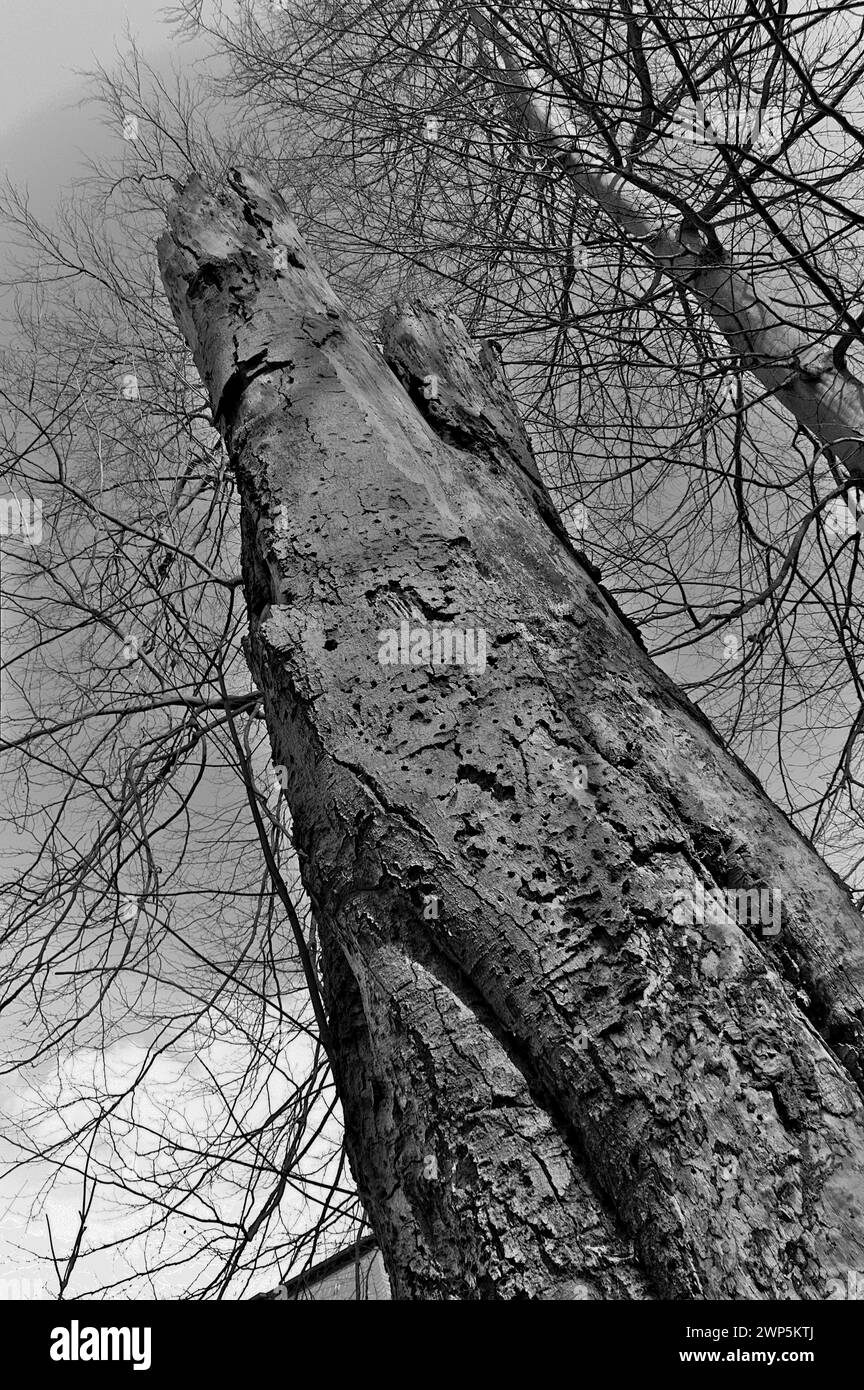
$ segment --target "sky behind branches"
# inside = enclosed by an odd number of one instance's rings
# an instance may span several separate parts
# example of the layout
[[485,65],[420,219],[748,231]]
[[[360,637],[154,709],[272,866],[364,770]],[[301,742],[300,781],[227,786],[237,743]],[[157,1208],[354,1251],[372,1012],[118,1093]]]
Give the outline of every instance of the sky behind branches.
[[0,59],[0,170],[29,187],[36,212],[48,211],[64,183],[82,171],[85,160],[106,149],[111,136],[99,122],[97,109],[93,104],[80,105],[88,90],[82,73],[100,62],[110,66],[118,48],[122,49],[127,28],[139,42],[147,58],[161,66],[171,51],[170,37],[160,16],[165,8],[163,0],[77,0],[71,5],[58,0],[0,0],[3,40]]
[[[139,44],[143,58],[160,71],[189,60],[166,29],[164,0],[0,0],[0,175],[27,189],[35,215],[49,219],[58,198],[73,180],[85,172],[87,161],[105,155],[122,136],[105,127],[98,105],[90,100],[86,73],[101,64],[111,69],[118,53],[127,49],[130,36]],[[0,1301],[17,1293],[37,1298],[48,1279],[48,1267],[36,1265],[22,1252],[36,1247],[47,1256],[47,1230],[28,1228],[26,1213],[40,1186],[51,1174],[31,1167],[5,1180],[0,1197]],[[55,1236],[61,1249],[77,1225],[76,1208],[81,1193],[70,1185],[55,1186],[49,1205]],[[103,1059],[117,1079],[133,1074],[140,1059],[132,1042]],[[0,1078],[0,1110],[20,1116],[27,1108],[27,1097],[16,1085],[14,1097],[5,1078]],[[81,1051],[67,1058],[68,1076],[55,1078],[65,1085],[88,1061]],[[153,1078],[152,1094],[173,1080],[173,1061],[167,1058],[161,1073]],[[109,1255],[90,1274],[109,1277],[124,1273]],[[6,249],[0,240],[0,262],[6,267]]]

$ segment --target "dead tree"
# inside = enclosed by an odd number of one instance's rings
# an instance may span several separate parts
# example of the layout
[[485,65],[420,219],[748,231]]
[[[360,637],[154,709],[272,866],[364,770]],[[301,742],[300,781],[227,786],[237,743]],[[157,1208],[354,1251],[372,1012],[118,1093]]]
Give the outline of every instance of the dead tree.
[[[353,325],[302,242],[282,200],[247,174],[231,174],[232,191],[212,193],[194,176],[172,206],[159,260],[174,312],[204,380],[239,481],[250,665],[263,695],[275,762],[283,767],[297,851],[322,950],[327,1042],[340,1091],[353,1169],[399,1298],[822,1298],[864,1260],[863,927],[845,889],[693,706],[647,656],[636,633],[568,538],[541,483],[493,347],[475,347],[454,318],[413,305],[389,317],[382,352]],[[778,932],[719,908],[688,924],[674,908],[683,895],[762,888],[783,905]]]

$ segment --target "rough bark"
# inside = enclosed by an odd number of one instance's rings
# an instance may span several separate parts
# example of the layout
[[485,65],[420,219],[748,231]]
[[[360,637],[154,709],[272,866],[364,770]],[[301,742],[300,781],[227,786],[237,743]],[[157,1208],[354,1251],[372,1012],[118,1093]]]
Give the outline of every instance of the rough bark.
[[645,187],[633,171],[610,169],[608,154],[597,142],[584,139],[555,95],[551,76],[522,59],[512,38],[478,5],[470,8],[478,38],[490,44],[496,60],[493,76],[519,130],[527,134],[538,150],[553,159],[578,192],[588,197],[631,237],[640,242],[658,270],[694,298],[713,319],[735,355],[810,436],[854,478],[864,479],[864,384],[844,365],[836,364],[831,347],[814,340],[773,303],[751,276],[741,272],[712,229],[698,226],[682,209],[671,188],[667,196]]
[[[172,207],[159,258],[171,304],[207,387],[239,480],[250,662],[263,694],[275,762],[284,765],[298,855],[322,946],[333,1065],[343,1104],[352,1165],[399,1298],[818,1298],[864,1262],[864,1026],[862,924],[843,887],[691,704],[654,665],[555,517],[492,350],[475,348],[456,319],[415,306],[389,317],[383,357],[352,323],[300,239],[281,199],[246,174],[232,174],[233,191],[214,197],[193,177]],[[405,618],[486,630],[487,666],[380,665],[381,633]],[[673,919],[674,892],[703,886],[764,886],[782,894],[782,931],[771,939],[725,915],[688,928]]]

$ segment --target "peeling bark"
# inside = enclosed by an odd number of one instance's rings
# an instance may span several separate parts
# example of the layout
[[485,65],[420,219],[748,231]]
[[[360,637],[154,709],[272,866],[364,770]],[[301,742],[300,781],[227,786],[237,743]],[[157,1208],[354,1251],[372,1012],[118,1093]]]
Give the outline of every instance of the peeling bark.
[[[159,250],[165,287],[218,417],[239,482],[250,661],[264,698],[275,763],[284,764],[297,851],[321,942],[333,1061],[353,1165],[398,1298],[821,1298],[848,1269],[864,1269],[864,1027],[862,922],[836,878],[694,707],[657,668],[568,539],[540,480],[495,354],[470,342],[458,320],[414,305],[388,318],[384,358],[352,323],[302,243],[281,199],[245,174],[232,174],[233,192],[216,198],[194,177],[172,206]],[[782,931],[772,938],[723,914],[687,928],[674,920],[675,892],[757,885],[782,893]],[[486,634],[486,664],[381,664],[383,633],[444,623]]]

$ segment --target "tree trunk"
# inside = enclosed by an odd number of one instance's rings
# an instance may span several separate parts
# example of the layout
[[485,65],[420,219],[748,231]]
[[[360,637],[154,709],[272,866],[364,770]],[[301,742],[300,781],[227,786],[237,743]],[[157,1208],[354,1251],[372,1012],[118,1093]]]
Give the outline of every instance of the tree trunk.
[[[159,258],[172,307],[209,391],[239,481],[251,667],[263,693],[275,763],[284,765],[297,850],[322,946],[329,1041],[355,1175],[399,1298],[821,1298],[864,1265],[864,1025],[862,923],[842,885],[693,706],[646,656],[637,635],[570,544],[543,488],[493,349],[475,349],[456,319],[414,306],[387,322],[384,357],[353,325],[302,243],[281,199],[246,174],[232,174],[233,192],[216,198],[194,176],[172,207]],[[675,904],[712,888],[769,889],[783,909],[778,932],[718,907],[688,926]],[[475,635],[461,653],[429,645],[442,624]]]

